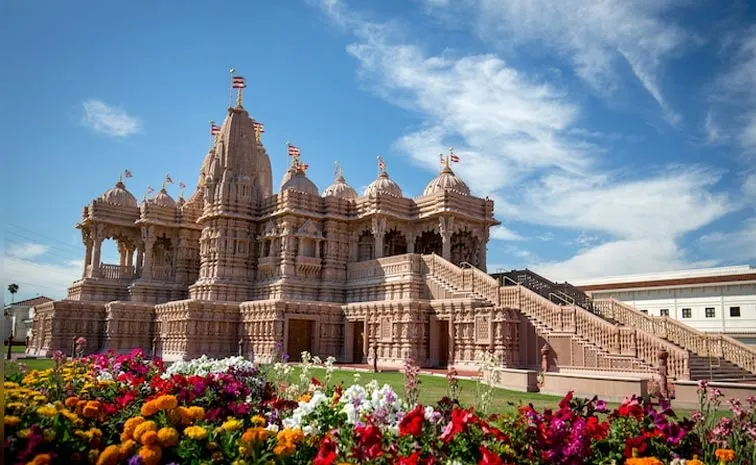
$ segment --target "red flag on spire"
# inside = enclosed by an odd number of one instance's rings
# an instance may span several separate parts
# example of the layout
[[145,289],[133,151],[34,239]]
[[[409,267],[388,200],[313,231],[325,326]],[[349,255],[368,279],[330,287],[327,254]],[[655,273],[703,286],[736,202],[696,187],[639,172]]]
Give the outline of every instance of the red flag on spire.
[[255,120],[254,125],[255,130],[259,133],[263,133],[265,132],[264,128],[264,124],[256,121]]
[[165,179],[167,183],[169,183],[173,184],[174,182],[168,173],[167,175],[166,173],[166,177]]
[[186,185],[182,182],[184,181],[180,181],[179,183],[179,187],[182,189],[186,188]]
[[292,158],[298,159],[301,153],[301,150],[297,147],[290,144],[288,146],[288,152],[289,156],[294,157]]
[[451,156],[451,161],[455,163],[460,162],[460,157],[457,155],[453,153],[451,153],[450,158]]
[[235,88],[245,88],[246,86],[246,82],[244,77],[238,76],[233,76],[232,81],[232,87]]
[[384,169],[385,171],[385,164],[381,157],[379,156],[377,156],[378,164],[379,169],[383,171]]
[[133,177],[132,176],[132,173],[127,169],[125,169],[124,173],[124,177],[129,178]]

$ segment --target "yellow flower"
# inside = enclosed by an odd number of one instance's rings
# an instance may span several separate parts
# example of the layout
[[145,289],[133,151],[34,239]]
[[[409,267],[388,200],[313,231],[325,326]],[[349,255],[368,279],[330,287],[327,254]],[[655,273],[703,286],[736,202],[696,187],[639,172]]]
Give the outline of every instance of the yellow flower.
[[142,435],[149,431],[157,431],[157,424],[153,421],[145,421],[137,426],[134,431],[133,439],[139,442]]
[[184,432],[185,435],[194,440],[199,440],[204,439],[207,435],[206,429],[200,426],[190,426],[185,429]]
[[159,441],[158,433],[155,431],[148,431],[141,435],[140,440],[141,443],[148,446],[157,445]]
[[61,410],[61,414],[74,425],[79,425],[83,423],[83,421],[74,413],[66,409],[62,409],[64,410]]
[[117,465],[120,459],[120,453],[118,445],[109,445],[103,450],[98,459],[95,465]]
[[13,427],[17,426],[21,421],[21,418],[20,418],[16,416],[4,416],[4,423],[6,426]]
[[256,415],[251,418],[252,425],[255,426],[263,426],[266,424],[266,420],[263,416],[259,415]]
[[235,431],[239,429],[243,426],[243,423],[236,419],[230,418],[220,426],[225,431]]
[[698,459],[698,455],[694,455],[692,459],[686,461],[686,465],[705,465],[703,462]]
[[56,437],[56,434],[54,430],[50,429],[45,429],[43,432],[43,436],[44,440],[48,442],[52,442]]
[[162,454],[160,447],[156,445],[145,445],[140,448],[139,453],[139,457],[141,458],[144,465],[157,465],[160,461]]
[[54,416],[57,412],[55,408],[50,405],[46,405],[41,407],[37,408],[37,413],[43,416],[50,417]]
[[20,402],[11,402],[7,404],[6,405],[6,409],[13,410],[23,410],[26,406],[24,403]]
[[178,405],[177,398],[173,395],[163,395],[154,400],[158,409],[161,410],[166,410],[176,408]]
[[91,465],[91,463],[95,463],[99,456],[99,450],[95,449],[91,449],[88,453],[88,461]]
[[20,430],[16,433],[19,438],[24,439],[28,438],[30,435],[30,429],[24,429]]
[[5,381],[4,384],[4,389],[7,391],[12,389],[16,389],[20,387],[18,383],[7,381]]
[[160,445],[165,448],[172,447],[178,444],[178,434],[177,430],[171,427],[164,427],[159,430],[157,434],[159,439]]
[[308,402],[312,399],[312,395],[309,393],[303,393],[303,394],[299,396],[298,401],[301,402]]
[[715,451],[715,455],[720,461],[720,463],[725,463],[733,461],[735,458],[735,454],[734,450],[730,449],[718,449]]
[[240,445],[238,449],[239,455],[242,457],[248,457],[250,454],[251,456],[251,451],[247,445]]

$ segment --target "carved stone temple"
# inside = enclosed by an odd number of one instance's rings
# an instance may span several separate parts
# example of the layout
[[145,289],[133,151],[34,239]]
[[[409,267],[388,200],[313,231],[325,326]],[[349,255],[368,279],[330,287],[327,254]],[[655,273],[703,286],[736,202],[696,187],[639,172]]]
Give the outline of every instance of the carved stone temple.
[[[54,351],[70,352],[73,338],[85,336],[88,351],[112,349],[125,352],[137,347],[168,360],[226,356],[239,353],[269,362],[284,349],[295,362],[304,350],[323,357],[333,355],[341,362],[400,366],[410,357],[424,367],[474,367],[479,353],[491,353],[502,368],[581,368],[597,371],[648,372],[656,370],[658,352],[665,350],[670,377],[689,378],[696,354],[682,345],[690,336],[671,343],[672,332],[656,333],[635,310],[614,301],[593,302],[590,311],[572,302],[554,302],[523,285],[505,285],[485,273],[489,228],[496,224],[493,201],[471,195],[470,188],[449,168],[449,157],[418,198],[407,198],[380,160],[377,177],[360,196],[338,171],[332,184],[321,193],[296,155],[275,192],[269,156],[262,142],[258,124],[240,104],[230,109],[200,167],[195,191],[190,197],[174,200],[164,188],[140,204],[121,181],[84,207],[79,225],[86,253],[82,277],[70,286],[66,299],[37,306],[28,354],[49,355]],[[121,258],[117,264],[101,263],[102,242],[115,241]]]

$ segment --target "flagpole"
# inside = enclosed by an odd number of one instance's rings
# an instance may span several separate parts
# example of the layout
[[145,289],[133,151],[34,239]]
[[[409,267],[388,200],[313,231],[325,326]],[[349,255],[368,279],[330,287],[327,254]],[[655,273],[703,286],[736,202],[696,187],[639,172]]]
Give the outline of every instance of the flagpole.
[[231,86],[229,88],[229,107],[233,106],[232,105],[233,99],[233,75],[236,71],[234,67],[229,70],[230,78],[230,82]]

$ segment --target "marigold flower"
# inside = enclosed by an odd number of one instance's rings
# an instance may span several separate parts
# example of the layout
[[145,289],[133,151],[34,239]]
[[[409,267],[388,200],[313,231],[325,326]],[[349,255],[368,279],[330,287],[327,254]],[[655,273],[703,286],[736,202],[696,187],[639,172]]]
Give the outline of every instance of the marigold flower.
[[204,439],[207,435],[206,429],[200,426],[190,426],[185,429],[184,432],[185,435],[194,440],[199,440]]
[[57,411],[54,407],[49,405],[44,405],[46,406],[42,406],[37,409],[37,413],[43,416],[50,417],[54,416],[57,412]]
[[68,420],[73,424],[76,425],[83,423],[83,422],[79,417],[79,416],[72,412],[66,409],[62,409],[60,413]]
[[298,401],[301,402],[308,402],[312,399],[312,395],[311,394],[306,392],[299,396]]
[[159,410],[166,410],[176,408],[178,405],[177,398],[173,395],[163,395],[154,400],[156,405]]
[[145,421],[137,426],[135,430],[133,435],[133,439],[140,443],[141,436],[145,433],[149,431],[157,431],[157,424],[153,421]]
[[172,447],[178,444],[178,434],[177,430],[171,427],[162,427],[157,433],[160,445],[164,448]]
[[30,465],[49,465],[51,461],[51,457],[50,454],[39,454],[34,457],[34,458],[30,463]]
[[159,441],[158,433],[155,431],[148,431],[142,434],[140,438],[140,442],[144,445],[157,445]]
[[254,415],[251,419],[252,425],[255,426],[264,426],[267,422],[265,418],[263,416],[259,415]]
[[718,449],[715,451],[715,455],[720,461],[720,463],[725,463],[733,461],[735,458],[735,454],[734,450],[730,449]]
[[655,457],[646,457],[642,458],[635,457],[631,458],[628,458],[624,465],[664,465],[663,462]]
[[145,418],[140,416],[136,416],[138,417],[133,417],[126,420],[124,424],[124,431],[123,429],[124,434],[129,434],[127,435],[132,436],[137,426],[145,422]]
[[75,407],[80,401],[79,398],[74,396],[75,397],[68,397],[65,401],[65,406],[71,408]]
[[29,437],[30,435],[30,429],[26,428],[28,429],[23,429],[18,431],[16,435],[20,438],[23,439],[25,439]]
[[694,455],[692,459],[686,461],[686,465],[705,465],[703,462],[698,459],[698,455]]
[[154,401],[149,401],[142,405],[140,412],[143,417],[148,417],[153,415],[159,411],[159,409],[156,402]]
[[238,451],[240,456],[243,457],[247,457],[251,455],[251,451],[249,447],[248,446],[243,444],[244,445],[239,446]]
[[205,411],[203,407],[199,406],[192,406],[188,408],[190,416],[190,417],[196,421],[196,420],[200,420],[204,419],[205,415]]
[[230,431],[235,431],[239,429],[243,426],[243,423],[236,419],[230,418],[220,426],[225,431],[232,432]]
[[140,448],[138,453],[144,465],[158,465],[162,456],[162,452],[159,446],[155,445],[145,445]]
[[96,465],[117,465],[120,459],[120,454],[119,447],[115,445],[110,445],[105,448],[100,455],[97,460]]
[[122,456],[126,457],[131,455],[137,445],[136,441],[130,439],[126,439],[128,440],[123,441],[119,448],[119,452]]
[[100,403],[97,401],[88,401],[85,405],[82,410],[82,415],[87,418],[94,418],[98,415],[99,411]]
[[43,432],[43,436],[44,440],[48,442],[52,442],[56,437],[56,434],[54,430],[50,429],[45,429]]
[[4,416],[4,423],[6,426],[13,427],[17,426],[21,421],[21,418],[20,418],[16,416]]
[[269,436],[269,432],[261,427],[255,427],[251,428],[248,428],[242,436],[241,440],[247,443],[251,443],[259,441],[261,442],[266,441]]
[[6,405],[6,409],[11,410],[23,410],[26,406],[24,403],[20,402],[11,402],[7,404]]

